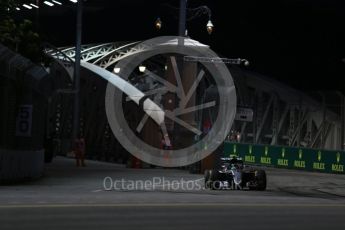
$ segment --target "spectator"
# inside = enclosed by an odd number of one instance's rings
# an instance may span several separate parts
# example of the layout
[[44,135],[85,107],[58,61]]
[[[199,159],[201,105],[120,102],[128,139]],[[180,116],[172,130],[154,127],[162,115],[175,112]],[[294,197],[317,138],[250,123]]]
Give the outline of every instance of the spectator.
[[78,167],[82,166],[83,167],[87,166],[85,164],[84,157],[85,159],[85,141],[83,137],[80,137],[75,140],[74,146],[74,150],[76,161],[76,166]]

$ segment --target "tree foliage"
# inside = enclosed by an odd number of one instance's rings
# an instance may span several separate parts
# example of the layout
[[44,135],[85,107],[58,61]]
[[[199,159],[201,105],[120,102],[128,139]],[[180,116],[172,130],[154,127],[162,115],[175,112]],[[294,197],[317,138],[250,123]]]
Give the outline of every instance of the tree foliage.
[[33,31],[33,25],[31,21],[26,19],[16,19],[13,13],[15,10],[15,8],[19,2],[18,0],[0,0],[0,42],[11,49],[30,59],[35,62],[39,61],[41,56],[40,41],[38,33]]

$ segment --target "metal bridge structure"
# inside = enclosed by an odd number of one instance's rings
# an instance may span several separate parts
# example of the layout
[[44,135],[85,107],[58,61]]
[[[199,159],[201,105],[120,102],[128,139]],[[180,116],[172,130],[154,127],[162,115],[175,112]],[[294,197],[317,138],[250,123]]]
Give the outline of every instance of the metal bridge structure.
[[[237,115],[229,136],[229,140],[245,143],[291,146],[336,150],[344,149],[344,96],[339,92],[302,92],[274,80],[229,63],[228,67],[235,81],[237,96]],[[80,129],[89,141],[87,145],[88,153],[96,158],[114,161],[125,160],[125,154],[114,155],[114,150],[118,154],[123,150],[112,134],[106,118],[104,104],[105,89],[107,82],[82,68],[81,81],[81,106]],[[72,86],[73,74],[73,64],[75,53],[75,47],[63,47],[58,49],[47,47],[45,53],[56,60],[50,67],[50,72],[55,78],[60,88],[57,92],[59,96],[52,100],[51,111],[52,122],[51,127],[62,139],[69,139],[70,137],[72,119],[71,114],[71,97],[73,93]],[[143,52],[148,47],[141,47],[139,42],[116,42],[112,43],[83,45],[81,51],[81,61],[88,62],[113,72],[116,64],[127,57]],[[88,100],[91,96],[94,100]]]
[[239,96],[238,107],[249,108],[253,110],[253,119],[238,119],[234,125],[239,134],[238,141],[246,143],[264,144],[323,149],[336,150],[344,149],[344,95],[340,92],[321,92],[303,92],[258,74],[247,71],[239,71],[234,70],[233,72],[238,83],[237,85]]

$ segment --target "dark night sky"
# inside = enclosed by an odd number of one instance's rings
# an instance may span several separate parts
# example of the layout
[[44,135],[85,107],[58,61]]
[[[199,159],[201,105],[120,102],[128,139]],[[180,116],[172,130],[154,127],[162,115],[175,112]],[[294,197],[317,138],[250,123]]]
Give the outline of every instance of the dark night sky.
[[[202,17],[188,23],[189,35],[194,39],[210,45],[212,49],[223,56],[231,58],[241,57],[251,61],[250,70],[266,75],[306,91],[319,89],[328,90],[340,89],[345,91],[345,64],[341,60],[345,55],[345,0],[267,0],[263,1],[245,0],[189,0],[189,8],[207,4],[212,11],[212,20],[215,25],[214,35],[209,36],[205,29],[207,17]],[[94,43],[128,40],[126,41],[142,40],[162,35],[176,35],[178,22],[177,18],[178,12],[163,3],[167,3],[175,7],[179,7],[179,0],[88,0],[85,4],[83,34],[83,43]],[[75,11],[73,11],[73,3],[68,6],[50,8],[44,6],[40,10],[40,31],[45,34],[44,38],[57,46],[73,45],[75,34]],[[158,15],[164,23],[161,31],[156,31],[153,24]]]

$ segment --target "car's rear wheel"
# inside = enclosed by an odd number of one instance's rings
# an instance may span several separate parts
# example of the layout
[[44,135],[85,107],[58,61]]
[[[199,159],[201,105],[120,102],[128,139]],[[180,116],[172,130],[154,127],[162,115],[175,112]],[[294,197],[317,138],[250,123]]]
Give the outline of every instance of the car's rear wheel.
[[205,170],[204,178],[205,184],[205,188],[208,189],[210,188],[211,181],[210,178],[211,180],[210,173],[211,175],[211,170]]
[[267,183],[267,179],[266,174],[264,170],[256,170],[255,173],[255,178],[257,186],[256,185],[256,190],[257,190],[261,191],[266,190]]
[[219,174],[219,172],[215,170],[210,170],[210,188],[213,190],[217,190],[221,188],[221,183],[219,179],[220,179]]

